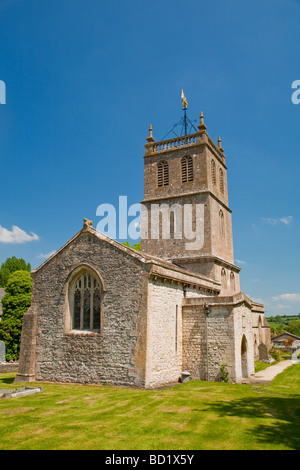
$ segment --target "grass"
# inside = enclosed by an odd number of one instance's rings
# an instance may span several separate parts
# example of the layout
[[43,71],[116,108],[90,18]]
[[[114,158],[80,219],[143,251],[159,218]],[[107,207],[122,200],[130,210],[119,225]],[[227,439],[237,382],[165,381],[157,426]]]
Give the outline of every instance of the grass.
[[263,363],[258,360],[256,361],[255,362],[255,373],[259,372],[268,368],[269,367],[274,365],[278,363],[280,361],[275,361],[272,363]]
[[[300,449],[300,363],[288,368],[269,385],[243,385],[194,381],[171,388],[153,391],[104,386],[43,383],[43,393],[20,398],[0,400],[0,450],[93,449],[118,450],[210,450],[214,449],[251,450],[285,450]],[[14,373],[0,375],[0,388],[14,388],[23,384],[13,384]]]

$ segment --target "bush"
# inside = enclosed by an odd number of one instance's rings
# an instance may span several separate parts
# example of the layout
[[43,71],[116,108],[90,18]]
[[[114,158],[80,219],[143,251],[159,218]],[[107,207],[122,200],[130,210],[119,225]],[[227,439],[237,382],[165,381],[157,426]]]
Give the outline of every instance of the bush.
[[270,355],[274,360],[279,362],[280,361],[283,359],[282,355],[282,351],[279,349],[273,346],[270,350],[269,353]]
[[228,383],[229,381],[229,375],[226,364],[222,364],[220,368],[220,381]]
[[32,280],[29,272],[25,271],[15,271],[9,278],[6,286],[5,295],[2,300],[3,311],[0,326],[0,340],[4,341],[6,348],[6,361],[17,360],[19,356],[23,315],[29,307],[31,303]]

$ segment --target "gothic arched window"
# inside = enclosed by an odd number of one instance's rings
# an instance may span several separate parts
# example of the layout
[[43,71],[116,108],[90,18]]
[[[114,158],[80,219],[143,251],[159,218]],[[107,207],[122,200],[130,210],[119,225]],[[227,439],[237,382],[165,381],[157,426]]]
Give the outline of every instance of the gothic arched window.
[[184,156],[181,161],[181,168],[182,182],[185,183],[183,182],[193,181],[193,160],[191,156]]
[[157,167],[158,187],[170,185],[169,184],[169,169],[168,164],[166,161],[162,161],[158,163]]
[[93,274],[87,270],[84,270],[74,278],[70,286],[69,297],[71,321],[71,329],[76,330],[100,332],[101,320],[101,310],[102,290],[102,286],[99,279]]

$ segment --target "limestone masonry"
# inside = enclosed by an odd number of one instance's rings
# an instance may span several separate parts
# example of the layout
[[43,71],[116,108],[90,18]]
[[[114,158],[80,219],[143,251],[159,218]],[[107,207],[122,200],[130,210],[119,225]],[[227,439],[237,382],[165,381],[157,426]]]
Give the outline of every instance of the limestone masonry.
[[[91,383],[105,383],[152,388],[178,383],[183,372],[190,372],[192,379],[221,380],[221,366],[226,366],[231,382],[238,382],[254,374],[254,360],[258,357],[259,345],[263,343],[270,349],[270,330],[264,315],[263,305],[254,302],[240,291],[239,268],[234,264],[231,211],[228,205],[227,172],[226,161],[220,138],[217,145],[209,138],[202,113],[197,133],[155,143],[151,126],[145,147],[144,166],[144,198],[142,202],[147,217],[142,217],[142,236],[140,252],[120,244],[95,230],[91,222],[84,218],[84,228],[33,273],[32,305],[24,315],[19,366],[16,381],[49,381]],[[153,207],[157,209],[158,218],[152,223]],[[196,240],[188,236],[189,223]]]

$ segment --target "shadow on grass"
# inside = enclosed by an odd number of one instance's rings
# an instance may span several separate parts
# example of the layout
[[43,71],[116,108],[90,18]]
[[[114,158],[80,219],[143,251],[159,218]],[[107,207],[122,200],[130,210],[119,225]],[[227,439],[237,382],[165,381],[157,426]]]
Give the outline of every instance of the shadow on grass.
[[15,375],[11,376],[4,377],[6,376],[4,376],[0,377],[0,387],[1,389],[1,384],[12,384],[14,383]]
[[257,442],[264,444],[271,448],[277,447],[278,448],[283,447],[295,450],[300,450],[300,404],[299,395],[292,395],[287,398],[277,397],[267,397],[240,399],[229,402],[217,403],[211,404],[205,411],[213,412],[221,417],[228,416],[233,417],[248,418],[252,421],[254,419],[265,419],[267,424],[261,424],[251,431],[251,435],[255,434]]

